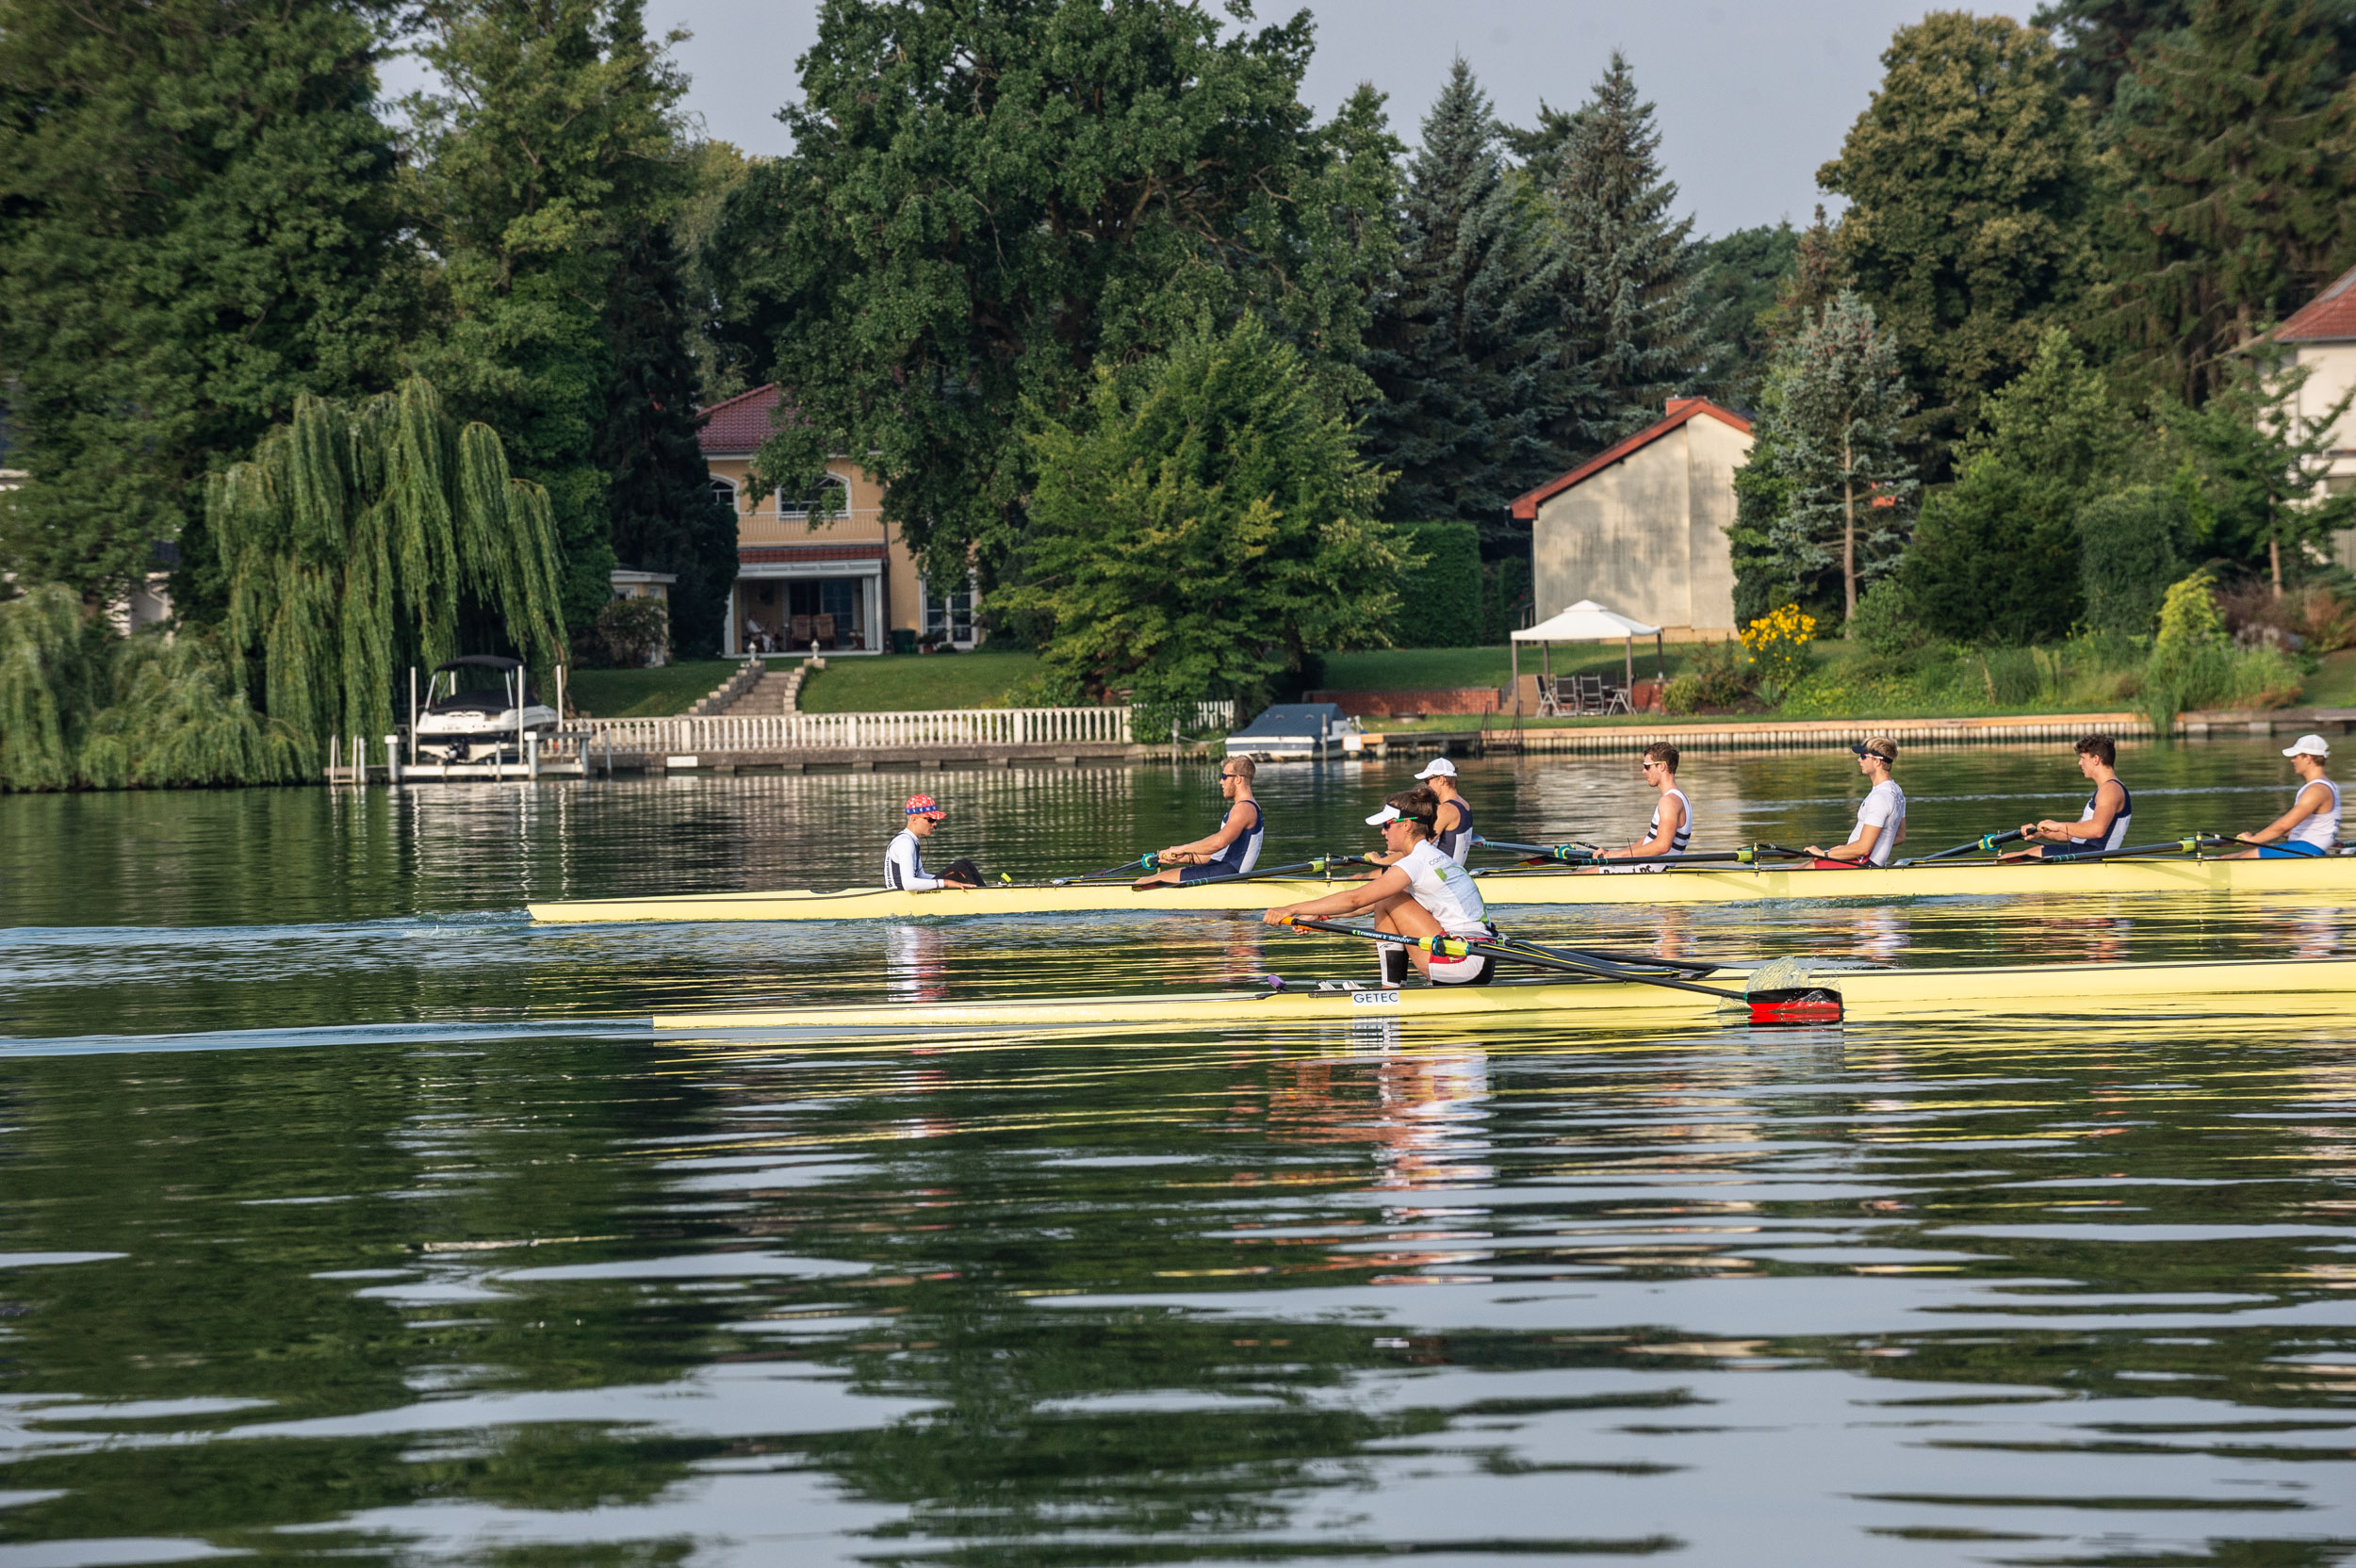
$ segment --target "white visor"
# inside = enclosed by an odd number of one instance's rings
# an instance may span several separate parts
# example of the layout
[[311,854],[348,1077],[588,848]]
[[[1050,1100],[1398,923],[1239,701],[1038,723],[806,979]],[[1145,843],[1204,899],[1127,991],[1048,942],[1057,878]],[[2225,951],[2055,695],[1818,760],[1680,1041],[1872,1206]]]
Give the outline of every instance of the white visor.
[[1375,814],[1365,819],[1366,824],[1370,826],[1383,827],[1395,821],[1404,820],[1403,815],[1396,808],[1386,804]]
[[1451,760],[1445,757],[1437,757],[1413,776],[1419,780],[1439,776],[1454,778],[1458,773]]
[[2330,756],[2330,748],[2325,739],[2320,734],[2310,733],[2301,736],[2283,751],[2282,755],[2287,758],[2307,754],[2325,759]]

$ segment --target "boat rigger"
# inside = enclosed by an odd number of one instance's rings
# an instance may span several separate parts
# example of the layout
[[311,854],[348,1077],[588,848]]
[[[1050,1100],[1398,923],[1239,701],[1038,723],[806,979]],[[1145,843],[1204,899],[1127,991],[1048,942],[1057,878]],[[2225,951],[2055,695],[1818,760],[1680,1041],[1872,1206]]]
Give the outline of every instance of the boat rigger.
[[[1475,874],[1491,908],[1579,906],[1724,904],[1759,901],[1849,899],[1879,902],[1906,898],[2180,893],[2301,897],[2356,894],[2356,856],[2260,859],[2154,856],[2086,862],[1953,861],[1852,870],[1757,864],[1682,867],[1618,875],[1502,867]],[[548,923],[957,918],[1166,911],[1206,913],[1253,912],[1318,897],[1365,868],[1338,860],[1326,874],[1235,878],[1133,891],[1126,884],[1009,885],[909,892],[875,889],[759,891],[532,904],[532,918]]]
[[[1477,1021],[1512,1015],[1555,1015],[1578,1025],[1677,1021],[1748,1021],[1748,1008],[1699,990],[1625,981],[1548,980],[1477,987],[1300,987],[1080,997],[1062,995],[991,1001],[809,1006],[655,1016],[658,1033],[695,1035],[742,1030],[841,1037],[1098,1027],[1178,1031],[1241,1024],[1301,1024],[1382,1019]],[[1813,967],[1807,981],[1838,992],[1847,1021],[1939,1020],[1962,1017],[2051,1016],[2058,1006],[2116,1021],[2124,1016],[2345,1014],[2356,993],[2356,959],[2331,958],[1902,969]],[[1698,977],[1710,988],[1741,993],[1766,967],[1709,970]]]

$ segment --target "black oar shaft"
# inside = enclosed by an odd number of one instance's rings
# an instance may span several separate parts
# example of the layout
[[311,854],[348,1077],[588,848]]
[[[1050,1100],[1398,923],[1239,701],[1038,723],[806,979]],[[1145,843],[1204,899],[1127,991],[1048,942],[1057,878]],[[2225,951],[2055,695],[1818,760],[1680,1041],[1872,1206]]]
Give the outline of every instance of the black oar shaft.
[[1743,993],[1623,969],[1600,962],[1588,962],[1563,956],[1524,950],[1513,944],[1449,938],[1420,938],[1298,916],[1288,923],[1296,926],[1372,939],[1378,942],[1416,948],[1450,956],[1480,955],[1601,978],[1678,989],[1747,1004],[1750,999]]

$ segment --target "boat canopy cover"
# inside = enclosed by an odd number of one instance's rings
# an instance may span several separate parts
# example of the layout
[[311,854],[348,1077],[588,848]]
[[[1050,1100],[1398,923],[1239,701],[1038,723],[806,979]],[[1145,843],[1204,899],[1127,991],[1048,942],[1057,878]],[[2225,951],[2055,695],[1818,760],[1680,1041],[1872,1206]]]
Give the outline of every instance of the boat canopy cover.
[[1592,600],[1581,600],[1552,617],[1530,628],[1511,632],[1512,640],[1520,643],[1570,643],[1626,639],[1632,636],[1657,635],[1661,629],[1617,613]]
[[484,655],[468,655],[456,658],[435,667],[435,674],[471,667],[512,671],[524,667],[522,661],[503,656]]
[[1268,740],[1284,738],[1320,739],[1337,733],[1347,726],[1347,714],[1334,703],[1275,704],[1263,711],[1249,726],[1233,733],[1229,740]]

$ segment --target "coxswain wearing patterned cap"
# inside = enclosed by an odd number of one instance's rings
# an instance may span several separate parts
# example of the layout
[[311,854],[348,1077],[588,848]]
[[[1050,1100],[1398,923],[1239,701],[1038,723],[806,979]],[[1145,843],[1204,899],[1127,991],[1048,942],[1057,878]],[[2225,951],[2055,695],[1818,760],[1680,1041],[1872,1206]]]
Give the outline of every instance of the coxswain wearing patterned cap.
[[2337,784],[2326,776],[2330,745],[2320,734],[2302,735],[2284,752],[2301,783],[2290,808],[2264,828],[2237,838],[2254,846],[2225,858],[2233,858],[2320,857],[2332,854],[2339,837],[2341,799]]
[[[1432,836],[1438,802],[1429,790],[1417,789],[1394,794],[1366,823],[1383,830],[1385,850],[1395,858],[1369,881],[1350,884],[1346,890],[1314,900],[1268,910],[1263,920],[1277,925],[1295,916],[1319,919],[1362,912],[1374,913],[1378,929],[1410,937],[1493,938],[1497,934],[1487,920],[1483,899],[1470,873],[1440,852]],[[1486,984],[1493,976],[1493,959],[1483,953],[1452,957],[1383,945],[1383,987],[1400,985],[1409,963],[1435,985]]]
[[888,889],[903,890],[931,890],[945,888],[976,888],[982,880],[979,871],[970,859],[960,859],[944,868],[938,876],[927,873],[922,859],[922,841],[929,837],[947,813],[927,793],[909,796],[904,806],[905,827],[890,843],[885,861],[885,884]]
[[1891,776],[1899,746],[1893,740],[1876,737],[1849,746],[1870,788],[1860,806],[1850,841],[1829,849],[1815,845],[1807,846],[1820,869],[1855,869],[1866,866],[1887,866],[1906,834],[1906,798]]

